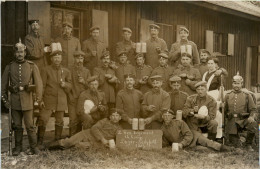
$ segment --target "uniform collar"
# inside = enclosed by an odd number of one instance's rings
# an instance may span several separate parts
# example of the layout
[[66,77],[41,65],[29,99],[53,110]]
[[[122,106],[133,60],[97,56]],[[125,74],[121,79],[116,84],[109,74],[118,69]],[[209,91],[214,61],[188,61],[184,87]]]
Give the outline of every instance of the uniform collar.
[[72,35],[69,36],[63,35],[63,39],[68,40],[70,40],[72,37]]
[[134,89],[133,87],[133,89],[129,89],[125,87],[125,91],[128,93],[133,93]]
[[152,89],[152,92],[155,94],[160,94],[162,89],[159,89],[158,91],[154,89]]
[[38,33],[34,33],[32,30],[30,33],[30,35],[36,38],[40,38],[40,35],[38,31]]
[[233,89],[232,90],[233,92],[237,94],[242,92],[241,88],[239,91],[237,91]]
[[57,66],[53,64],[52,63],[51,67],[56,70],[57,70],[61,69],[61,65]]
[[123,38],[123,43],[128,44],[132,44],[132,41],[131,40],[127,41],[124,39]]
[[187,38],[186,40],[180,39],[179,42],[182,43],[188,43],[189,42]]
[[25,58],[23,61],[20,61],[16,60],[14,61],[18,64],[21,64],[26,62]]
[[180,93],[180,91],[178,90],[172,90],[171,93],[175,95]]
[[164,65],[166,66],[160,66],[162,65],[158,66],[162,68],[167,68],[168,66],[168,64]]
[[152,36],[150,40],[151,42],[155,41],[155,42],[159,41],[159,38],[158,37],[152,38]]
[[141,66],[136,66],[138,70],[139,68],[141,71],[144,67],[144,64]]

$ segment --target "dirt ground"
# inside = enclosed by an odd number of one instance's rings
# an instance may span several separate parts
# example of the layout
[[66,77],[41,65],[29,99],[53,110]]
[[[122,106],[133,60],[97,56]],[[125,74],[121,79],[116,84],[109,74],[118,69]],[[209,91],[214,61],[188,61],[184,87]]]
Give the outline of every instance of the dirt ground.
[[[47,150],[42,152],[38,155],[29,156],[24,153],[17,157],[10,157],[7,155],[8,145],[8,139],[4,139],[1,144],[2,146],[1,168],[24,169],[49,169],[47,168],[56,169],[60,168],[73,169],[81,168],[100,169],[106,168],[117,169],[136,169],[134,168],[143,169],[157,169],[161,168],[188,169],[192,168],[209,169],[234,169],[243,168],[241,169],[259,168],[259,152],[249,152],[242,150],[239,152],[233,152],[223,153],[198,146],[196,149],[186,149],[176,153],[172,153],[170,147],[159,150],[116,150],[110,150],[104,147],[91,147],[87,149],[80,147],[74,147],[70,149],[64,150],[49,151]],[[46,132],[46,142],[51,141],[54,136],[54,132]],[[24,148],[28,147],[28,141],[26,136],[24,136]],[[67,129],[64,131],[64,138],[68,133]]]

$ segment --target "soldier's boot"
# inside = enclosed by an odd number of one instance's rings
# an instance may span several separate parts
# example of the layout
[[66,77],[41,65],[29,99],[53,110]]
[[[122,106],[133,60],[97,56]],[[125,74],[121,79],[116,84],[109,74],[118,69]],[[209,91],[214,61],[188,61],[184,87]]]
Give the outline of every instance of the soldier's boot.
[[222,152],[228,152],[236,150],[235,149],[231,147],[225,145],[221,145],[220,150]]
[[37,145],[38,149],[43,150],[44,148],[43,141],[46,128],[47,127],[41,126],[38,127],[37,138]]
[[15,147],[12,153],[13,156],[17,156],[22,152],[22,148],[23,134],[23,129],[18,129],[17,131],[16,129],[14,133],[15,137]]
[[61,145],[60,145],[59,141],[55,141],[51,142],[48,146],[48,149],[51,150],[62,149]]
[[70,137],[76,134],[77,132],[78,134],[78,126],[76,125],[69,128],[69,135]]
[[77,125],[77,133],[81,131],[82,131],[82,124],[80,123],[78,124]]
[[28,152],[29,155],[38,154],[40,153],[40,151],[38,147],[37,146],[37,137],[35,132],[33,131],[28,131],[27,129],[28,138],[30,146],[30,152]]
[[255,133],[248,132],[247,135],[246,141],[245,144],[247,150],[253,152],[254,150],[251,145],[252,145],[253,140],[255,135]]
[[240,143],[238,135],[234,134],[229,134],[229,145],[231,145],[237,148],[240,147]]
[[61,139],[62,132],[63,128],[63,126],[61,126],[55,125],[55,139],[56,141]]
[[212,140],[213,141],[217,140],[216,139],[216,137],[217,133],[210,133],[209,131],[208,135],[208,139]]

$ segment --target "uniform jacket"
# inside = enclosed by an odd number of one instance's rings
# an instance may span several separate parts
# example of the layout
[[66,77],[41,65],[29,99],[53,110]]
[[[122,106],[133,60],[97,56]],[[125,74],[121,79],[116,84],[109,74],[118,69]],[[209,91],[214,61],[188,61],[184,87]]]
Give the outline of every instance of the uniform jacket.
[[[8,96],[9,76],[10,78],[10,82],[11,86],[18,88],[20,86],[24,87],[30,83],[30,84],[34,84],[36,85],[36,89],[35,91],[37,100],[41,101],[42,97],[42,94],[43,86],[41,77],[37,66],[33,62],[25,60],[26,61],[20,62],[14,61],[7,65],[2,76],[1,85],[1,93],[5,100],[8,100]],[[11,108],[15,110],[22,110],[24,111],[33,109],[33,99],[32,92],[28,92],[24,90],[23,91],[13,92],[11,92]]]
[[124,88],[124,89],[118,92],[116,99],[116,108],[123,110],[124,110],[125,114],[123,116],[122,114],[122,119],[126,121],[130,118],[140,118],[141,104],[143,99],[143,95],[139,90],[135,89],[131,90]]
[[126,41],[124,40],[122,41],[117,43],[116,46],[116,56],[118,56],[122,51],[126,51],[127,53],[127,57],[131,64],[133,65],[137,64],[135,62],[135,49],[133,47],[134,42],[130,41]]
[[59,42],[61,43],[62,51],[62,63],[61,63],[64,67],[68,68],[73,66],[74,64],[74,55],[73,55],[76,50],[81,50],[81,45],[79,39],[75,37],[72,36],[68,38],[66,37],[58,37],[55,41],[55,42]]
[[175,71],[174,69],[173,75],[177,75],[178,76],[184,73],[190,76],[192,76],[193,77],[189,79],[192,81],[188,84],[186,84],[186,81],[187,77],[183,78],[182,77],[181,84],[180,90],[187,93],[187,94],[191,95],[196,93],[195,84],[201,80],[201,76],[197,68],[196,70],[193,66],[185,67],[181,65],[179,65]]
[[161,48],[161,52],[168,53],[167,45],[165,41],[163,39],[159,38],[154,38],[156,39],[151,38],[146,41],[147,50],[146,57],[146,64],[149,65],[153,68],[155,68],[159,66],[158,58],[159,60],[158,54],[159,54],[156,50],[157,47],[160,47]]
[[171,98],[171,110],[173,110],[176,114],[177,110],[182,110],[185,103],[187,99],[188,95],[187,93],[180,91],[172,91],[170,92],[169,93],[169,94]]
[[193,135],[188,126],[184,121],[180,120],[173,119],[167,126],[164,122],[161,129],[163,132],[163,146],[171,145],[173,143],[181,143],[183,146],[184,147],[188,146],[191,142],[193,138]]
[[135,67],[128,63],[124,64],[119,64],[118,69],[117,67],[115,74],[116,72],[116,76],[120,82],[118,85],[117,91],[119,91],[124,88],[124,75],[127,74],[132,74],[136,76],[136,72]]
[[[97,41],[97,43],[92,37],[84,41],[82,45],[82,49],[85,53],[86,54],[85,59],[85,65],[91,72],[92,73],[94,68],[98,66],[101,66],[102,64],[100,57],[101,57],[104,51],[106,51],[107,45],[106,47],[105,43],[101,41]],[[96,51],[96,56],[93,55],[93,51]]]
[[199,64],[200,62],[199,55],[198,51],[197,46],[194,42],[187,40],[180,40],[172,44],[171,49],[169,55],[170,65],[174,66],[175,67],[182,63],[180,62],[181,58],[180,47],[183,45],[191,45],[192,47],[192,65]]
[[207,73],[208,69],[207,62],[206,63],[202,63],[196,64],[195,63],[194,68],[198,69],[201,75],[203,75],[206,71]]
[[[67,95],[68,95],[70,91],[72,86],[71,81],[71,74],[69,70],[68,69],[61,66],[57,67],[53,65],[48,65],[50,66],[45,67],[42,72],[43,88],[43,99],[45,106],[46,109],[49,110],[63,111],[67,110]],[[65,82],[65,88],[62,88],[60,85],[61,81]]]
[[143,65],[143,67],[141,67],[135,66],[136,74],[136,79],[135,88],[136,88],[142,92],[144,94],[150,90],[151,89],[151,85],[152,84],[148,83],[148,79],[146,84],[140,84],[139,81],[141,79],[145,76],[151,77],[150,76],[151,74],[153,69],[152,68],[151,66],[147,65]]

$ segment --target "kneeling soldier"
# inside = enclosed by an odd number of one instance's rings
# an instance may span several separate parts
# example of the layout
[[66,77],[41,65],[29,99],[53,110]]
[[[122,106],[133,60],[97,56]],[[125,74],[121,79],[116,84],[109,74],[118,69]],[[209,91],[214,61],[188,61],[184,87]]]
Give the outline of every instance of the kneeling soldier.
[[[37,66],[33,62],[25,60],[24,58],[26,54],[26,45],[22,44],[20,39],[20,42],[15,45],[15,54],[16,60],[7,65],[3,74],[1,83],[2,87],[1,91],[2,95],[2,100],[6,108],[11,109],[11,114],[13,122],[13,127],[15,134],[15,148],[12,155],[16,156],[19,155],[22,150],[23,131],[22,124],[22,119],[24,116],[24,123],[26,127],[27,132],[30,146],[31,150],[31,153],[36,154],[40,151],[36,146],[37,141],[36,138],[35,128],[33,122],[33,96],[32,94],[35,88],[36,98],[39,102],[42,98],[42,82],[40,74]],[[11,98],[7,98],[8,89],[11,93]],[[34,82],[34,84],[31,83]]]

